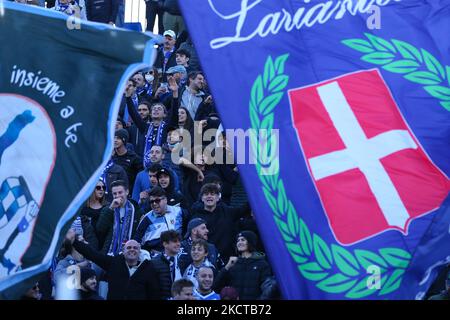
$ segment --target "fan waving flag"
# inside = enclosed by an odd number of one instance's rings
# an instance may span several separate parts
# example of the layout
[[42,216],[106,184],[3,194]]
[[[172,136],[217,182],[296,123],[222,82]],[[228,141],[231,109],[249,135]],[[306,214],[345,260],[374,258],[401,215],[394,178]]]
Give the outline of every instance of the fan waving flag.
[[136,71],[148,66],[144,61],[151,62],[154,39],[141,33],[115,29],[107,25],[80,21],[74,17],[35,7],[7,2],[0,2],[0,40],[3,45],[0,54],[0,266],[0,292],[3,299],[16,299],[33,285],[33,276],[48,269],[61,240],[61,230],[73,217],[83,202],[91,193],[103,168],[111,155],[114,128],[122,95],[128,78]]
[[243,0],[239,1],[194,0],[179,2],[226,129],[248,129],[251,150],[255,156],[254,163],[240,163],[240,169],[268,253],[284,296],[288,299],[422,299],[441,268],[450,262],[450,202],[449,198],[450,148],[450,76],[449,55],[450,3],[446,1],[393,0],[389,1],[333,1]]

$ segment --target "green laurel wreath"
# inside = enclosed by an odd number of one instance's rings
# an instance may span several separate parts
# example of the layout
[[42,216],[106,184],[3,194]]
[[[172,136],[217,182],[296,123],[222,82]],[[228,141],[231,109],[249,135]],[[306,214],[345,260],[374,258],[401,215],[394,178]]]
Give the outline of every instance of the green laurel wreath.
[[444,66],[431,54],[423,48],[419,49],[406,42],[394,39],[390,41],[381,38],[368,33],[364,33],[368,40],[360,39],[356,38],[343,40],[342,43],[351,48],[366,54],[361,57],[363,61],[380,66],[384,69],[391,72],[402,74],[404,78],[412,82],[423,85],[425,90],[432,96],[440,101],[440,104],[448,111],[450,111],[450,66]]
[[[273,150],[278,149],[277,140],[271,134],[274,124],[274,110],[282,98],[290,77],[284,73],[284,66],[289,54],[284,54],[274,60],[269,56],[266,61],[263,74],[258,76],[252,86],[249,106],[250,118],[252,127],[258,134],[250,134],[250,143],[253,154],[257,156],[255,165],[266,200],[273,211],[275,222],[284,240],[288,250],[303,277],[315,283],[316,287],[325,292],[336,294],[345,294],[345,297],[353,299],[367,297],[371,295],[383,296],[398,289],[401,283],[403,275],[411,260],[411,256],[407,251],[397,248],[381,248],[376,252],[365,250],[358,250],[350,251],[337,244],[327,244],[317,233],[311,233],[307,225],[303,219],[299,218],[293,205],[286,195],[284,184],[278,173],[279,161]],[[368,268],[373,265],[378,266],[380,270],[380,289],[368,286],[374,274],[368,273]]]

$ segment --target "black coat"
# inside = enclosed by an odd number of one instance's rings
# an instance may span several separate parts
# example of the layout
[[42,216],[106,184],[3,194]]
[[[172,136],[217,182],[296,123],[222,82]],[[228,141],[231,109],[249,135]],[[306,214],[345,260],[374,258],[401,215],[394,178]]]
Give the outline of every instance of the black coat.
[[253,253],[252,257],[246,258],[239,257],[235,265],[228,270],[224,268],[219,272],[215,280],[214,286],[216,292],[220,292],[221,288],[225,286],[231,286],[237,289],[240,300],[254,300],[259,299],[262,293],[261,287],[265,280],[271,276],[271,269],[265,258],[265,254]]
[[78,241],[74,241],[74,248],[88,259],[94,262],[106,271],[109,285],[107,300],[156,300],[160,299],[159,294],[159,285],[156,272],[149,260],[144,260],[132,276],[130,276],[127,264],[123,255],[113,256],[105,255],[93,249],[88,245]]
[[206,225],[209,231],[208,237],[208,241],[216,245],[217,248],[225,263],[230,256],[234,255],[236,229],[235,231],[235,224],[238,219],[246,214],[249,209],[248,205],[238,208],[230,207],[219,201],[215,210],[212,212],[207,211],[202,208],[192,208],[192,218],[201,218],[206,221]]
[[164,300],[170,299],[171,295],[171,289],[173,282],[171,277],[170,268],[170,263],[163,254],[158,255],[158,256],[151,260],[151,262],[156,272],[159,286],[160,290],[159,293],[159,297]]
[[116,154],[112,157],[113,162],[118,165],[119,165],[124,169],[126,173],[128,178],[130,194],[132,194],[132,189],[134,185],[135,179],[138,173],[143,170],[143,163],[141,158],[133,151],[127,150],[126,154],[120,156]]

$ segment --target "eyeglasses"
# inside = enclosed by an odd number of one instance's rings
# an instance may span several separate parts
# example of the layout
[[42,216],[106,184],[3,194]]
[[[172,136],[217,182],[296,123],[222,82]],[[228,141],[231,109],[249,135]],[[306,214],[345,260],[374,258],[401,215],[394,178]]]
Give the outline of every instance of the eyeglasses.
[[153,199],[149,200],[150,204],[154,204],[154,203],[158,204],[165,198],[155,198],[157,199]]
[[94,188],[97,190],[105,190],[105,186],[101,186],[99,185]]

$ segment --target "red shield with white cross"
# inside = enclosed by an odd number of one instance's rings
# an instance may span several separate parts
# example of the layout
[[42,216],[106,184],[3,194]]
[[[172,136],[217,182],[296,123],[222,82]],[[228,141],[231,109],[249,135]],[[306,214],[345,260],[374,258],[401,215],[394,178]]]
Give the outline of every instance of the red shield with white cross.
[[293,120],[308,168],[319,195],[331,228],[338,242],[345,245],[353,244],[390,229],[396,229],[406,234],[409,223],[415,218],[431,212],[439,207],[447,195],[450,188],[449,180],[430,160],[404,120],[388,88],[378,70],[367,70],[350,74],[309,86],[290,90],[289,95]]

